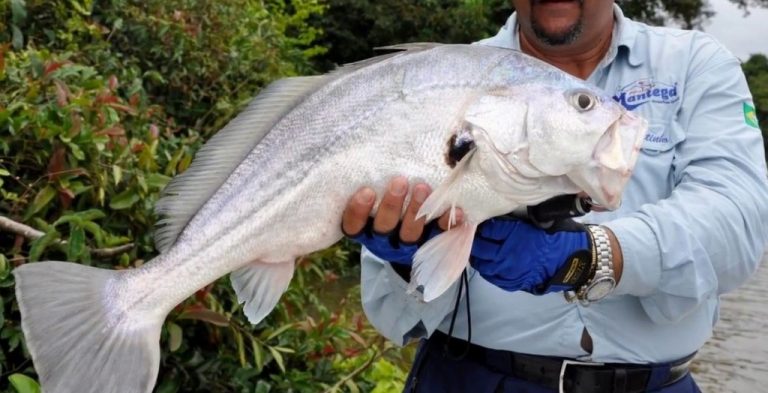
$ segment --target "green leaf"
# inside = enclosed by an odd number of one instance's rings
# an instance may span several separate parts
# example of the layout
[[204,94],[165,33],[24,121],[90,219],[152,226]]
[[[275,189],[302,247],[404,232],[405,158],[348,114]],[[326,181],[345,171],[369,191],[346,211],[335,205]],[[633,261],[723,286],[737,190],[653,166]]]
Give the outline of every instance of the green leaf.
[[281,353],[272,347],[268,347],[268,348],[279,367],[284,374],[286,372],[283,358]]
[[113,165],[112,168],[114,183],[116,185],[121,182],[122,176],[122,171],[121,167],[117,165]]
[[233,329],[233,332],[237,346],[238,358],[240,362],[240,366],[244,368],[248,366],[245,356],[245,346],[244,342],[243,335]]
[[10,376],[9,380],[11,384],[16,390],[19,393],[40,393],[41,391],[39,384],[33,379],[23,374],[16,373]]
[[24,0],[11,0],[12,21],[13,25],[20,26],[25,22],[27,16],[26,5]]
[[271,390],[271,385],[263,380],[259,380],[257,383],[255,392],[253,393],[269,393]]
[[44,220],[38,217],[36,217],[31,220],[34,224],[33,226],[43,232],[49,232],[55,230],[55,227]]
[[157,71],[153,70],[144,73],[143,78],[147,79],[159,84],[165,84],[166,82],[161,73]]
[[172,322],[168,322],[169,340],[169,348],[171,352],[175,352],[180,348],[182,341],[183,336],[182,332],[182,328],[178,325]]
[[74,143],[68,142],[67,144],[73,156],[79,161],[83,161],[85,158],[85,154],[82,150],[78,145]]
[[68,223],[73,224],[73,223],[78,225],[82,223],[83,219],[75,214],[69,213],[71,214],[67,214],[63,215],[53,223],[53,226],[56,227],[62,224]]
[[[10,266],[6,257],[4,254],[0,254],[0,280],[5,280],[3,279],[7,278],[10,273]],[[0,303],[1,306],[3,304],[1,303]]]
[[29,206],[24,216],[25,221],[48,205],[55,196],[56,196],[57,192],[52,186],[49,185],[39,191],[32,202]]
[[77,181],[74,181],[70,183],[69,190],[75,195],[79,195],[86,191],[87,191],[93,188],[93,186],[91,185],[86,185],[81,182]]
[[53,230],[48,232],[43,236],[31,242],[31,246],[29,256],[29,261],[37,261],[48,246],[55,242],[59,237],[60,235],[57,231]]
[[132,189],[128,189],[117,195],[110,200],[109,205],[112,209],[118,210],[130,208],[133,205],[140,200],[140,196]]
[[229,319],[225,316],[221,314],[211,310],[203,309],[198,310],[186,311],[179,315],[178,319],[190,319],[199,320],[210,323],[217,326],[225,327],[229,327]]
[[122,29],[124,23],[122,18],[117,18],[113,23],[112,30],[115,31]]
[[260,371],[264,365],[264,355],[262,347],[256,339],[251,339],[251,343],[254,356],[255,368]]
[[92,0],[84,0],[82,5],[79,1],[75,0],[70,0],[70,3],[75,10],[85,16],[89,16],[91,14],[92,6]]
[[0,168],[0,176],[10,176],[10,172],[7,170],[3,168]]
[[279,328],[272,333],[267,336],[265,340],[268,341],[276,337],[287,330],[290,329],[296,325],[294,323],[290,323],[285,325],[284,325]]
[[149,188],[153,189],[157,189],[159,190],[164,188],[168,183],[171,179],[171,177],[163,175],[159,173],[153,173],[148,176],[147,180],[147,184]]
[[359,387],[351,380],[349,379],[345,381],[345,384],[351,393],[360,393]]
[[295,350],[290,348],[285,347],[275,346],[276,347],[271,347],[273,348],[277,351],[284,353],[288,353],[290,354],[295,353]]
[[17,26],[13,25],[12,27],[11,25],[12,35],[12,42],[14,49],[18,50],[22,50],[23,48],[23,35],[21,31]]
[[94,238],[98,247],[104,247],[104,238],[103,231],[99,225],[91,221],[86,221],[81,224],[84,230],[90,233]]
[[103,218],[107,215],[104,212],[98,209],[90,209],[76,213],[74,214],[84,221],[92,221]]
[[71,261],[75,261],[84,253],[85,249],[85,234],[83,228],[80,226],[71,226],[71,230],[70,237],[67,244],[67,258]]

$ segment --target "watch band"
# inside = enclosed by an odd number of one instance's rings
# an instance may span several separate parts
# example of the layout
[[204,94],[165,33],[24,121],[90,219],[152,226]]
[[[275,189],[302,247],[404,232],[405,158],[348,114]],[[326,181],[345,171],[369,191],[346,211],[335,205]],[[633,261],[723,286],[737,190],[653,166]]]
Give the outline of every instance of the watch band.
[[592,302],[600,300],[612,292],[616,284],[613,267],[613,255],[609,237],[605,229],[598,225],[588,225],[587,229],[592,239],[593,251],[593,259],[594,273],[587,283],[576,292],[576,296],[582,305],[587,306]]

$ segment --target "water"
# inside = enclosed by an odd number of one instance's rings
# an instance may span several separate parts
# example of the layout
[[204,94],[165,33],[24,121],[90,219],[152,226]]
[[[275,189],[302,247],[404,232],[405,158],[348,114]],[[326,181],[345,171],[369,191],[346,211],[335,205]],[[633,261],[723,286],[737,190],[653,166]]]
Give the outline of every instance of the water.
[[760,269],[745,285],[735,292],[722,297],[720,320],[716,326],[713,336],[697,355],[693,367],[695,377],[699,385],[705,393],[715,392],[722,393],[768,392],[768,263],[764,261]]

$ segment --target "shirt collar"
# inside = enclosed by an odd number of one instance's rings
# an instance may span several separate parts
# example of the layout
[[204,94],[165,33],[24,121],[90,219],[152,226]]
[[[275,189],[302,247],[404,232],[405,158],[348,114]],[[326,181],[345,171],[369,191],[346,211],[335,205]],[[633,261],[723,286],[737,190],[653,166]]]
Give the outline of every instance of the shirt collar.
[[[639,50],[635,48],[638,29],[636,22],[626,18],[618,5],[614,4],[614,14],[615,22],[611,48],[607,54],[601,65],[605,66],[613,62],[621,47],[623,47],[629,52],[627,58],[630,65],[634,66],[638,66],[643,63],[643,59]],[[520,51],[520,39],[516,11],[508,19],[499,35],[506,34],[510,41],[506,42],[504,46]]]

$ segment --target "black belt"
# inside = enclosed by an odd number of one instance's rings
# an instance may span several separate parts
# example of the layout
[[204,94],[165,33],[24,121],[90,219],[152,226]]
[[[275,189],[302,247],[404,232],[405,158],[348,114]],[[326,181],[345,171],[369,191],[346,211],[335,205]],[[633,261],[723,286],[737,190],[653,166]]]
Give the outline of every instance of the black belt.
[[673,384],[687,375],[689,364],[695,354],[668,364],[655,364],[649,365],[585,362],[569,359],[525,354],[485,348],[456,338],[450,338],[437,330],[427,342],[427,349],[434,353],[442,353],[448,356],[464,355],[466,359],[482,364],[493,371],[528,381],[553,390],[570,393],[639,393]]

